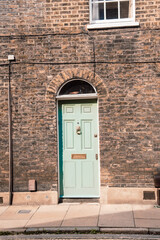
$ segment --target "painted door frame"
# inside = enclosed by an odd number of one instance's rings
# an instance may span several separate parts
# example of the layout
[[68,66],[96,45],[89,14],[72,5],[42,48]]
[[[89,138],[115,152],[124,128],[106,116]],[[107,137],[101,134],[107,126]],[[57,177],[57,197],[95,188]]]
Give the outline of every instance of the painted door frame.
[[59,132],[59,101],[64,101],[64,102],[68,100],[80,100],[78,101],[85,100],[93,99],[97,100],[97,120],[98,128],[97,126],[98,132],[98,174],[99,180],[98,178],[99,184],[99,196],[95,197],[96,198],[100,198],[100,165],[100,154],[99,131],[99,103],[98,98],[96,93],[94,94],[78,94],[73,96],[69,95],[65,95],[59,96],[56,97],[57,101],[57,146],[58,160],[57,158],[58,164],[57,162],[58,166],[58,199],[60,199],[60,156],[59,145],[60,141]]

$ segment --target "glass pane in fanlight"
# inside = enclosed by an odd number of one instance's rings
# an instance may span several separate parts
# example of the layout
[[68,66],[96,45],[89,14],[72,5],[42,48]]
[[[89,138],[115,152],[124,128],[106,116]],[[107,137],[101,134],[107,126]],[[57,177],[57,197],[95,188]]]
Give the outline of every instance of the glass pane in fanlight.
[[82,80],[73,80],[75,81],[71,81],[65,84],[60,91],[59,95],[75,94],[80,94],[95,93],[95,91],[92,86],[88,83]]
[[106,1],[106,19],[118,19],[118,2],[109,2],[107,3]]
[[92,20],[104,20],[104,3],[94,3],[93,1],[92,8]]
[[129,18],[129,1],[121,1],[120,4],[120,18]]

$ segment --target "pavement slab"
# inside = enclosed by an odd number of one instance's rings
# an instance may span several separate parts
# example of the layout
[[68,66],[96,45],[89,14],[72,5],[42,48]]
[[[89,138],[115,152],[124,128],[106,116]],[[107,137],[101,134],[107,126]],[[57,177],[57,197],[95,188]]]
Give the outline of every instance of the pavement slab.
[[36,231],[41,229],[42,231],[45,229],[56,231],[56,230],[66,231],[78,229],[80,231],[89,230],[99,230],[102,232],[115,232],[142,233],[144,234],[148,232],[159,234],[160,232],[160,208],[149,205],[113,204],[103,205],[96,203],[78,203],[74,204],[72,203],[68,204],[64,202],[63,204],[55,205],[29,206],[31,205],[19,206],[0,206],[0,231],[12,231],[21,232],[26,230],[32,232],[35,228],[35,232]]
[[135,205],[133,206],[134,218],[139,219],[157,219],[157,220],[159,219],[160,221],[160,208],[156,208],[152,205],[153,206],[149,205],[145,206],[146,205],[142,206]]
[[160,218],[159,220],[155,219],[135,219],[135,226],[138,228],[144,228],[142,227],[149,228],[160,228]]
[[0,231],[4,230],[8,231],[13,229],[17,229],[24,228],[28,220],[0,220]]
[[131,205],[120,205],[113,204],[115,205],[101,205],[101,208],[100,213],[98,226],[101,227],[134,227],[134,220],[133,216],[132,207]]
[[69,205],[44,205],[46,206],[41,206],[34,215],[28,222],[26,226],[27,227],[31,228],[31,227],[35,228],[36,227],[57,227],[61,226],[63,220],[69,207]]
[[29,220],[36,211],[37,210],[39,206],[28,206],[24,205],[26,206],[9,206],[0,216],[0,220]]
[[0,206],[0,215],[7,210],[8,206]]
[[94,226],[92,227],[97,227],[98,219],[99,212],[100,206],[99,204],[79,204],[77,205],[70,205],[70,206],[66,215],[63,221],[62,226],[65,227],[70,227],[70,226],[74,227],[78,227],[82,226],[85,227],[89,227]]

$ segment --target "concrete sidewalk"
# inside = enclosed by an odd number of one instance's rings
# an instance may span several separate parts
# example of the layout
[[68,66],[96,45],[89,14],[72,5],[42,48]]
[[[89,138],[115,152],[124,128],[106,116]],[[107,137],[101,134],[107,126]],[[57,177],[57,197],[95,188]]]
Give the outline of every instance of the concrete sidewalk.
[[19,232],[28,231],[40,231],[44,230],[51,231],[63,230],[61,231],[74,230],[95,230],[103,232],[117,232],[145,233],[160,233],[160,208],[149,205],[132,205],[128,204],[124,205],[101,205],[97,203],[67,204],[65,203],[57,205],[28,206],[0,206],[0,231],[15,231]]

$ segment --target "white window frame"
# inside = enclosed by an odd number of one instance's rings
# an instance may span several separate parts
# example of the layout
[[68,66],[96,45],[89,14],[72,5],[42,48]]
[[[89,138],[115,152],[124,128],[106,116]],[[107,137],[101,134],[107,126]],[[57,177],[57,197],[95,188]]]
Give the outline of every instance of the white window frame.
[[[86,27],[89,29],[109,28],[120,27],[138,26],[139,26],[139,23],[137,22],[135,22],[135,0],[132,0],[132,10],[131,8],[132,13],[132,17],[130,18],[113,19],[97,20],[92,20],[92,0],[89,0],[90,6],[90,24]],[[118,2],[118,16],[120,15],[119,10],[120,12],[119,3],[120,5],[120,1],[127,1],[125,0],[95,0],[97,4],[98,3],[104,3],[104,7],[106,6],[106,2]],[[107,17],[105,16],[104,16],[105,18]]]

